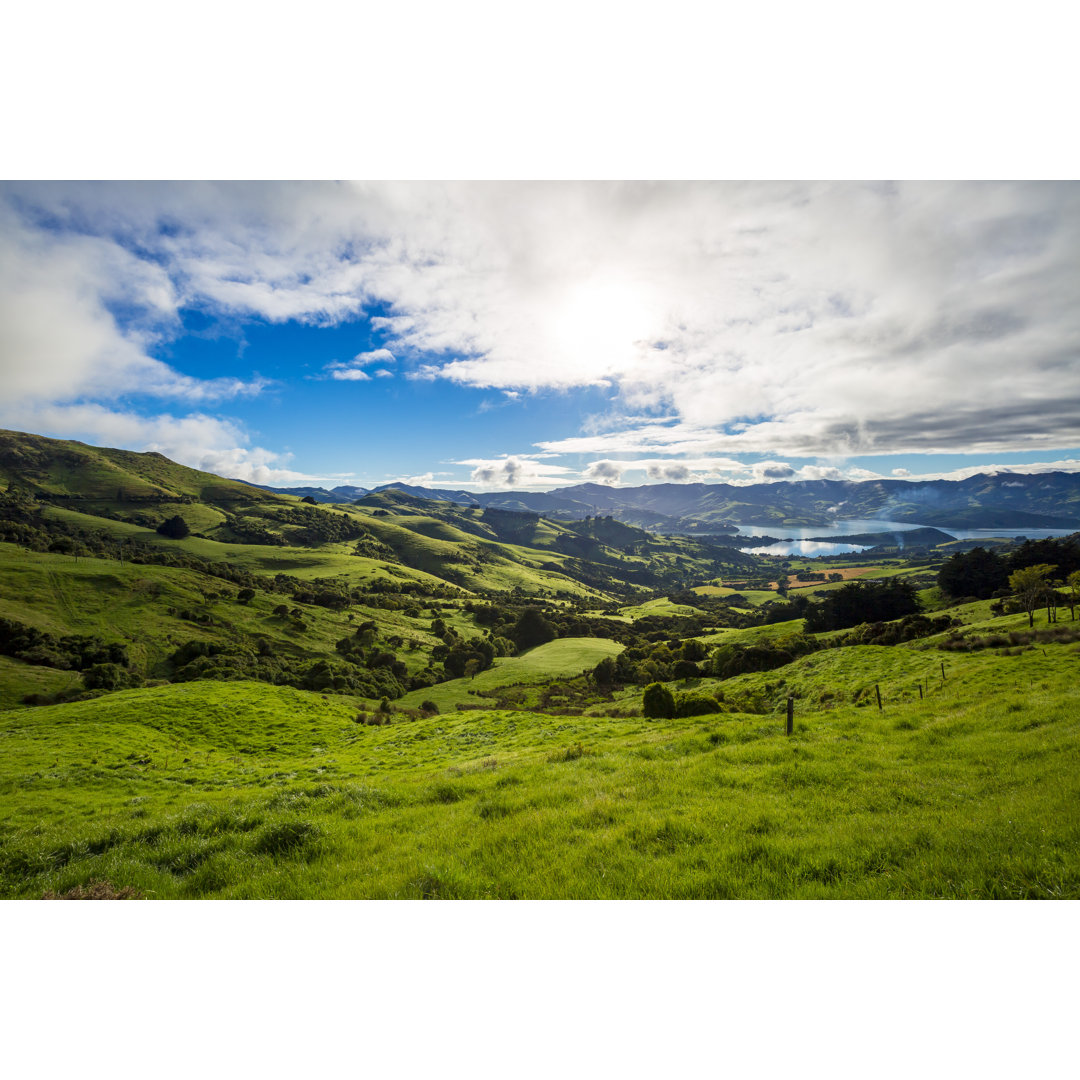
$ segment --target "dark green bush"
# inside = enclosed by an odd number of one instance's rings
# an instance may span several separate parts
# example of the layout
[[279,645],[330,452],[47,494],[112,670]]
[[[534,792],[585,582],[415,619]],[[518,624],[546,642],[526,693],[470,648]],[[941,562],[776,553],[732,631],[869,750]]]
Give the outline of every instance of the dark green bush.
[[643,715],[647,718],[673,718],[675,714],[675,699],[670,689],[660,683],[655,682],[648,685],[644,692],[642,705],[643,709]]
[[710,695],[697,692],[679,695],[676,699],[676,716],[681,718],[712,714],[722,712],[722,707],[718,701]]

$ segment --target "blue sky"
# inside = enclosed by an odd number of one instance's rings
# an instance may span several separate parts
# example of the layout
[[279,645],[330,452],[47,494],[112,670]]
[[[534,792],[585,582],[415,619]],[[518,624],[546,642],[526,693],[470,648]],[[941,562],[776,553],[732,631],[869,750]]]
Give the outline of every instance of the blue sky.
[[188,465],[265,484],[376,484],[399,480],[432,486],[545,489],[588,481],[617,484],[964,475],[990,467],[1080,469],[1080,299],[1075,270],[1080,249],[1080,187],[1073,183],[582,183],[384,184],[22,183],[0,185],[0,425],[104,445],[157,450]]

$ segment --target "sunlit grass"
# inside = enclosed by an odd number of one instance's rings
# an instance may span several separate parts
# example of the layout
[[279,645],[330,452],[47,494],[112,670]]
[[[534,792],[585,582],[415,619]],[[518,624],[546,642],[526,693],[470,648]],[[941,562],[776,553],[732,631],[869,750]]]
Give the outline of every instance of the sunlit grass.
[[[123,692],[93,701],[0,714],[1,868],[4,896],[39,896],[102,880],[154,897],[1075,897],[1080,895],[1080,716],[1074,684],[1076,646],[1051,645],[1010,657],[971,653],[946,657],[946,681],[932,677],[943,653],[905,649],[848,649],[811,656],[814,667],[740,678],[786,682],[788,686],[880,684],[885,702],[825,709],[798,704],[795,736],[786,739],[779,711],[669,721],[480,710],[374,727],[355,723],[354,707],[344,699],[253,684],[200,683]],[[925,699],[899,692],[921,677]]]

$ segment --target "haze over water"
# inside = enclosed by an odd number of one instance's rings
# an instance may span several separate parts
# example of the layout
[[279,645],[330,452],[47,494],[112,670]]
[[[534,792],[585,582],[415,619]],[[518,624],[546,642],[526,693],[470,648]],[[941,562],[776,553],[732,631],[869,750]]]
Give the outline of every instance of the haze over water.
[[[866,545],[809,540],[810,537],[843,536],[865,533],[905,532],[928,526],[918,524],[877,519],[838,519],[827,525],[803,526],[772,526],[738,525],[740,534],[746,536],[776,536],[783,533],[784,541],[767,546],[743,549],[749,554],[764,555],[817,557],[841,554],[852,554],[868,550]],[[1024,537],[1030,539],[1040,539],[1069,535],[1077,530],[1068,528],[1050,529],[1044,528],[956,529],[932,526],[959,540]]]

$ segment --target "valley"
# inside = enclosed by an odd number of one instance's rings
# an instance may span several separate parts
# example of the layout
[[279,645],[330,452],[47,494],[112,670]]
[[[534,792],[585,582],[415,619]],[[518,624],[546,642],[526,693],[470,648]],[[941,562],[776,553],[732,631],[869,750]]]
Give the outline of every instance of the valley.
[[[769,508],[760,492],[737,488],[758,526],[694,484],[606,490],[567,512],[571,489],[532,498],[387,488],[281,493],[189,469],[160,457],[0,431],[0,895],[30,899],[96,889],[148,897],[490,898],[1077,897],[1080,893],[1080,761],[1076,677],[1080,656],[1080,535],[1066,531],[1075,501],[1057,478],[1037,510],[999,503],[988,478],[960,487],[984,506],[913,517],[851,517],[853,550],[819,557],[746,550],[735,528],[829,544],[820,504],[844,495],[860,514],[909,489],[873,483],[867,491],[787,485]],[[949,525],[990,520],[1006,535],[964,540]],[[1047,516],[1064,524],[1023,540]],[[892,533],[864,527],[876,521],[909,526]],[[682,525],[665,533],[648,514]],[[784,733],[789,700],[795,729]]]

